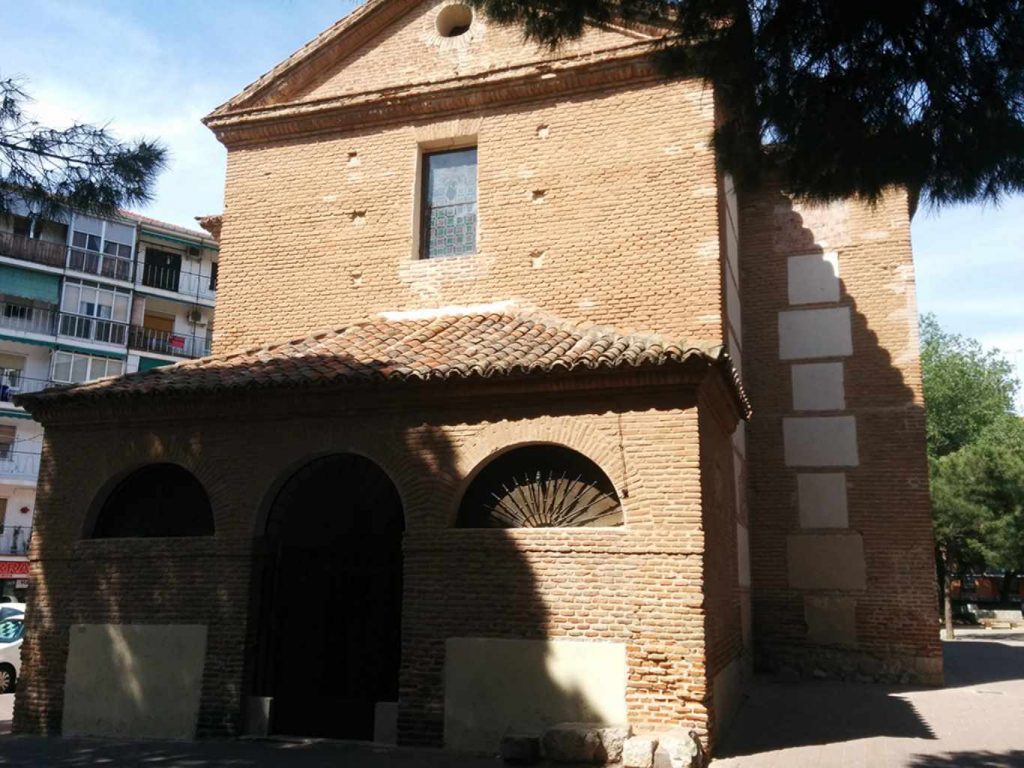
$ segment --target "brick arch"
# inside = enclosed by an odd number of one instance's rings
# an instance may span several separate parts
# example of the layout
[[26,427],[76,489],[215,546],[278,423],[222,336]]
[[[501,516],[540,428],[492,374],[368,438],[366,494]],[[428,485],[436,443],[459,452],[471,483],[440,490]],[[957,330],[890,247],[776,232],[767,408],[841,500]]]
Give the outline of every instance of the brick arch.
[[112,451],[102,451],[93,467],[95,474],[106,477],[95,485],[84,514],[81,537],[87,540],[103,504],[118,484],[134,472],[148,465],[162,463],[177,465],[194,475],[205,490],[213,512],[215,537],[231,528],[225,524],[224,517],[237,496],[230,477],[226,477],[219,463],[208,459],[197,449],[191,438],[163,437],[150,434],[132,435]]
[[92,540],[97,538],[96,532],[102,516],[112,498],[126,481],[138,473],[150,468],[162,466],[175,467],[185,472],[195,480],[201,490],[209,509],[210,519],[213,529],[208,535],[213,538],[220,529],[217,523],[217,509],[208,479],[198,472],[192,462],[180,460],[184,457],[174,457],[161,456],[140,460],[128,461],[102,481],[89,503],[83,521],[80,538],[84,540]]
[[271,481],[260,495],[260,500],[252,519],[251,535],[258,538],[263,535],[270,514],[279,495],[289,481],[305,468],[317,460],[331,455],[350,454],[362,457],[374,463],[388,478],[394,486],[401,502],[405,529],[409,529],[409,511],[425,492],[418,487],[418,479],[410,470],[409,463],[388,438],[370,446],[360,441],[324,441],[323,445],[314,450],[295,455],[276,470]]
[[611,436],[603,434],[591,425],[576,419],[566,421],[551,419],[550,420],[492,424],[480,432],[459,454],[457,468],[459,479],[446,512],[445,522],[449,527],[455,524],[463,496],[477,474],[495,458],[514,449],[540,444],[558,445],[573,450],[594,462],[613,485],[623,511],[624,526],[629,524],[629,489],[633,483],[635,473],[625,466],[625,458],[618,442]]

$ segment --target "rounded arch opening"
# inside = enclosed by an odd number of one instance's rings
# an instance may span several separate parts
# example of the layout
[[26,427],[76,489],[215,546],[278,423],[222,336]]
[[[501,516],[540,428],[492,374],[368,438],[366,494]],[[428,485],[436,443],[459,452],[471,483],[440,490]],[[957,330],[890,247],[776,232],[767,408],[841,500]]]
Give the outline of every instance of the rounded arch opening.
[[441,37],[448,38],[461,36],[468,31],[473,22],[473,9],[465,3],[455,3],[446,6],[440,10],[436,18],[436,30]]
[[402,500],[395,484],[377,462],[360,454],[345,452],[319,456],[298,467],[280,486],[267,511],[262,533],[270,542],[294,544],[306,541],[321,545],[358,533],[383,534],[404,531],[404,513]]
[[622,507],[613,483],[595,462],[577,451],[556,444],[533,444],[507,450],[492,459],[475,474],[462,497],[457,516],[457,526],[463,528],[618,527],[624,524]]
[[271,730],[277,734],[371,740],[382,716],[393,710],[380,704],[397,702],[401,651],[402,548],[404,513],[399,491],[386,472],[372,460],[351,452],[317,457],[292,473],[279,489],[269,507],[263,532],[264,555],[257,569],[254,587],[259,619],[254,693],[274,698]]
[[100,507],[91,530],[90,538],[148,538],[213,536],[215,531],[214,518],[209,498],[201,482],[187,469],[171,462],[146,465],[131,472],[115,485]]

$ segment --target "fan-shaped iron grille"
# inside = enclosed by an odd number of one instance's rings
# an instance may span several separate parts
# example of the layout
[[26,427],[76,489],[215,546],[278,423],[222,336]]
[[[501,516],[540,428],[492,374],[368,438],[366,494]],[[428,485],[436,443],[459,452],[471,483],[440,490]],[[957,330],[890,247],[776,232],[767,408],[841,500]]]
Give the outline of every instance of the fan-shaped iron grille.
[[623,517],[620,502],[611,483],[596,464],[572,450],[558,446],[539,445],[515,449],[499,457],[481,471],[469,487],[460,508],[459,523],[462,527],[517,528],[560,527],[602,527],[623,525]]

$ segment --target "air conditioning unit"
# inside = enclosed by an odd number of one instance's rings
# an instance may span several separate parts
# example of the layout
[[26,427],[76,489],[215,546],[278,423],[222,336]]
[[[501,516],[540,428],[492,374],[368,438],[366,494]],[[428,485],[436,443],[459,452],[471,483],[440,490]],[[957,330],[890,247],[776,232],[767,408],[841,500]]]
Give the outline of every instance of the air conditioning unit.
[[203,316],[201,310],[197,308],[193,308],[188,311],[187,315],[187,319],[189,323],[194,324],[200,324],[203,320]]
[[202,257],[202,252],[200,247],[196,246],[188,246],[186,254],[186,258],[192,261],[201,261]]

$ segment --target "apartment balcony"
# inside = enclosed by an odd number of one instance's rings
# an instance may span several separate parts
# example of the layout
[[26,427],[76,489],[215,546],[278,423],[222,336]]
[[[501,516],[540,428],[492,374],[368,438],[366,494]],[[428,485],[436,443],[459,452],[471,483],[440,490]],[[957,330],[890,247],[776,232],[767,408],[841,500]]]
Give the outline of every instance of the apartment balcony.
[[16,450],[0,446],[0,482],[9,481],[26,481],[35,482],[38,476],[40,457],[39,453]]
[[67,269],[115,280],[128,282],[132,281],[132,259],[94,251],[71,247],[68,251]]
[[100,343],[119,346],[123,347],[127,342],[129,324],[96,317],[62,312],[59,313],[58,334],[64,336]]
[[0,255],[15,259],[57,268],[63,268],[65,264],[66,245],[33,239],[5,232],[0,234]]
[[138,326],[131,326],[128,338],[128,347],[134,350],[184,358],[193,358],[202,357],[210,354],[210,345],[208,337],[202,336],[180,334]]
[[28,551],[32,530],[32,526],[0,525],[0,555],[26,555]]
[[22,375],[5,374],[0,376],[0,413],[3,407],[13,407],[13,399],[15,395],[34,393],[49,388],[55,384],[49,379],[42,379],[26,377]]
[[7,302],[0,302],[0,331],[13,331],[51,336],[56,334],[58,312],[32,306]]
[[190,300],[204,300],[211,303],[215,301],[217,293],[216,285],[217,281],[216,274],[197,265],[196,269],[177,269],[144,263],[136,273],[136,287],[143,289],[150,288],[162,294],[172,294],[176,297],[186,297]]

